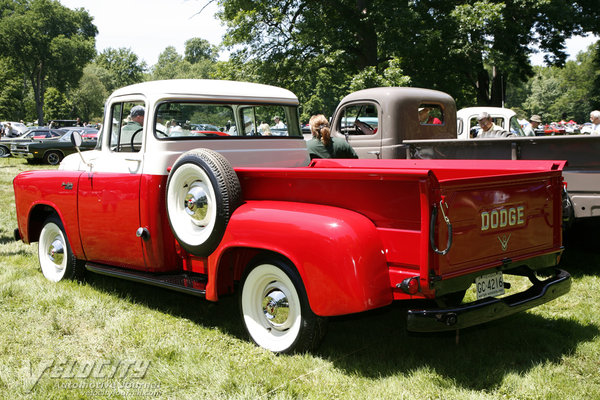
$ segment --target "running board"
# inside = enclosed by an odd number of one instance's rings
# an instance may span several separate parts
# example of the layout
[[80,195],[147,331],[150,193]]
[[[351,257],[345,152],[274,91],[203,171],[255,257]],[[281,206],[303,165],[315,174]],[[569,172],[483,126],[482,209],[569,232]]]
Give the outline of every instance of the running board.
[[128,270],[92,263],[86,263],[85,268],[89,271],[99,274],[123,279],[168,289],[205,298],[207,281],[205,277],[199,276],[192,276],[185,274],[154,274],[145,272]]

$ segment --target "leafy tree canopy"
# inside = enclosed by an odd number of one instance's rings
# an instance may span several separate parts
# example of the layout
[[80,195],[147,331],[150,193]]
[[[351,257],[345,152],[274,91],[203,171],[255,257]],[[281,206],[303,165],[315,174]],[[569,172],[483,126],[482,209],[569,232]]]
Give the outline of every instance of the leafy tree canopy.
[[193,38],[185,41],[185,60],[191,63],[191,64],[195,64],[203,60],[208,60],[216,63],[219,51],[217,47],[210,44],[207,40],[200,38]]
[[98,67],[102,68],[108,73],[99,76],[108,92],[111,92],[118,88],[143,81],[144,73],[146,69],[146,63],[139,60],[138,56],[129,48],[121,48],[117,49],[111,48],[107,48],[97,56],[95,61]]
[[[586,32],[600,32],[599,9],[595,0],[578,0],[570,2],[559,0],[413,0],[405,2],[394,0],[323,0],[318,2],[303,0],[219,0],[221,19],[228,25],[224,44],[234,50],[233,58],[244,64],[251,62],[260,80],[290,88],[304,100],[311,98],[316,89],[324,82],[345,82],[339,87],[330,87],[337,99],[348,91],[352,82],[361,81],[366,84],[380,84],[367,76],[382,75],[391,65],[407,77],[400,82],[450,92],[460,105],[500,105],[509,80],[524,80],[533,73],[528,59],[536,47],[548,53],[547,62],[561,66],[566,58],[564,42],[571,35]],[[334,105],[326,104],[324,108],[331,109]]]
[[51,86],[63,91],[67,85],[76,85],[82,73],[83,67],[95,54],[95,37],[98,31],[92,22],[92,18],[84,9],[72,10],[63,6],[57,0],[0,0],[0,55],[11,60],[11,66],[29,80],[33,89],[38,120],[40,124],[44,122],[44,97],[47,87]]

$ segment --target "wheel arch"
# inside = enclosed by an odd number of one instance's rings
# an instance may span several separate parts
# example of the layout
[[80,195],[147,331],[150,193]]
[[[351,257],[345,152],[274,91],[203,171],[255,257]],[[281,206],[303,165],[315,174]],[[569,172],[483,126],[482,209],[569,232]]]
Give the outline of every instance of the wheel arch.
[[62,223],[73,252],[77,258],[82,259],[84,258],[84,254],[80,244],[78,227],[73,231],[71,224],[67,223],[69,220],[64,214],[60,212],[60,208],[55,205],[46,203],[36,203],[31,208],[28,214],[27,223],[27,232],[21,234],[25,236],[23,239],[25,243],[37,242],[39,238],[45,220],[52,215],[56,215]]
[[[234,282],[239,279],[254,257],[260,254],[270,255],[284,258],[296,269],[304,285],[311,309],[319,316],[333,316],[360,312],[390,304],[393,299],[389,281],[389,274],[382,244],[376,229],[372,222],[364,216],[355,212],[334,207],[311,204],[263,201],[255,202],[250,201],[239,207],[233,214],[221,245],[210,258],[208,298],[214,295],[215,301],[224,288],[233,287]],[[260,230],[255,229],[260,222]]]
[[55,215],[62,221],[64,226],[64,221],[61,217],[56,209],[52,206],[48,204],[43,203],[39,203],[34,205],[31,209],[29,213],[27,225],[27,236],[28,242],[37,242],[45,220],[51,215]]

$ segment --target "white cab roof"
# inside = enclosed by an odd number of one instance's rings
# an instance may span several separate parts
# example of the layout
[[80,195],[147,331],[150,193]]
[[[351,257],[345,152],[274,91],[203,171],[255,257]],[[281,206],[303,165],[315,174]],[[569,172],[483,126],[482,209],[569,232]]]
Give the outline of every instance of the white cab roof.
[[297,97],[289,90],[273,86],[247,82],[220,80],[182,79],[176,79],[172,80],[166,80],[150,81],[127,86],[116,90],[110,97],[140,94],[150,97],[196,97],[226,99],[231,100],[238,99],[244,101],[273,101],[296,105],[299,103]]

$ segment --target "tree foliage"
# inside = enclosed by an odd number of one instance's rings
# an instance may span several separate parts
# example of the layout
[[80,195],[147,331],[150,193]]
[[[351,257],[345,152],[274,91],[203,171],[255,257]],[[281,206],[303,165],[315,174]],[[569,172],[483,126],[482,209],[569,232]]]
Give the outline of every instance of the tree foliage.
[[78,86],[72,93],[72,100],[76,115],[80,117],[82,121],[86,121],[101,120],[104,102],[109,94],[103,82],[107,78],[102,78],[107,75],[108,71],[94,63],[90,63],[84,69],[83,74]]
[[73,112],[73,104],[67,97],[64,92],[59,91],[58,88],[50,87],[46,89],[45,98],[44,113],[48,118],[48,120],[63,119],[69,119]]
[[[383,74],[392,64],[404,77],[395,81],[406,84],[442,90],[451,93],[460,105],[500,105],[506,91],[506,82],[527,79],[533,72],[528,59],[536,47],[550,54],[546,61],[561,66],[566,58],[564,43],[566,38],[584,31],[600,32],[599,9],[593,0],[564,1],[558,0],[415,0],[404,2],[393,0],[324,0],[317,2],[302,0],[219,0],[221,19],[228,25],[224,44],[234,50],[234,58],[244,65],[253,64],[258,80],[284,86],[294,91],[310,104],[318,104],[313,98],[315,91],[328,94],[318,88],[329,82],[339,83],[329,89],[338,100],[353,84],[368,85],[380,83],[374,77]],[[324,99],[324,108],[330,109],[334,106]]]
[[141,82],[144,78],[144,73],[147,68],[145,62],[139,60],[138,56],[130,48],[122,48],[116,49],[112,48],[108,48],[98,54],[95,60],[97,66],[105,70],[105,74],[97,69],[99,79],[103,82],[105,88],[109,92],[121,87]]
[[0,55],[9,59],[13,68],[30,82],[35,98],[38,122],[42,124],[44,120],[44,97],[47,88],[51,86],[63,91],[69,85],[76,85],[82,73],[83,67],[95,54],[95,37],[98,31],[92,22],[92,18],[84,9],[72,10],[53,0],[0,0]]
[[217,47],[210,44],[207,40],[200,38],[191,38],[185,42],[185,60],[193,64],[203,61],[207,61],[216,62],[219,52]]
[[522,117],[528,117],[533,114],[540,114],[544,121],[574,120],[578,122],[587,122],[590,111],[598,108],[595,95],[597,88],[594,82],[600,75],[600,69],[597,63],[599,42],[593,45],[585,52],[578,54],[576,60],[566,62],[565,66],[561,68],[555,66],[545,67],[535,67],[534,76],[526,83],[519,87],[510,89],[526,95],[520,95],[506,105],[514,109],[522,110]]
[[173,46],[169,46],[160,54],[157,62],[152,68],[150,76],[151,80],[168,79],[206,79],[216,77],[218,48],[212,45],[206,40],[199,38],[193,38],[185,41],[185,56],[180,55]]
[[25,120],[27,117],[24,104],[26,93],[26,89],[27,85],[22,76],[12,65],[11,61],[2,57],[0,60],[0,86],[3,90],[0,90],[0,120]]

